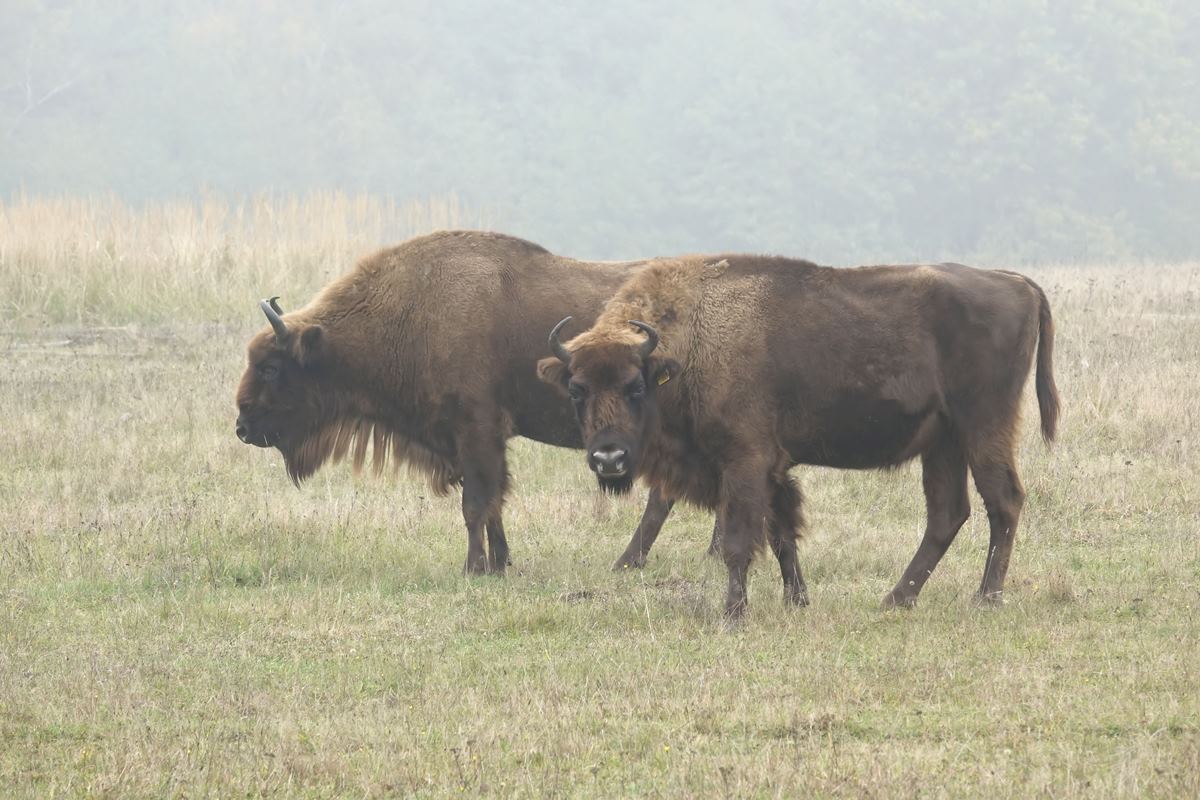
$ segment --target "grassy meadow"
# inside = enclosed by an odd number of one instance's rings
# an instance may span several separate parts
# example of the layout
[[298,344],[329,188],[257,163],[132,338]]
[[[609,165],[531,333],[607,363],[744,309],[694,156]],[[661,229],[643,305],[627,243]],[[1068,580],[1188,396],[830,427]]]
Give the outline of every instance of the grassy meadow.
[[272,293],[292,308],[370,249],[434,227],[487,225],[451,200],[405,205],[333,194],[132,209],[111,201],[13,199],[0,215],[0,796],[229,797],[238,796],[1179,797],[1200,795],[1200,264],[1051,267],[1024,270],[1047,289],[1058,327],[1056,372],[1065,410],[1056,447],[1041,445],[1030,386],[1020,458],[1028,496],[1002,609],[974,608],[988,536],[981,500],[972,493],[973,514],[912,611],[881,613],[877,605],[913,555],[924,525],[919,468],[860,473],[800,468],[810,528],[800,554],[814,604],[803,611],[784,607],[774,559],[760,557],[752,574],[749,622],[730,632],[720,624],[725,568],[705,555],[711,517],[682,507],[670,519],[645,571],[609,572],[638,520],[645,491],[619,501],[599,496],[579,454],[513,440],[510,457],[515,486],[505,512],[514,563],[505,579],[461,577],[465,542],[457,496],[438,498],[409,476],[355,476],[346,465],[325,469],[299,491],[289,484],[277,453],[244,446],[235,439],[233,397],[248,337],[264,323],[254,301]]

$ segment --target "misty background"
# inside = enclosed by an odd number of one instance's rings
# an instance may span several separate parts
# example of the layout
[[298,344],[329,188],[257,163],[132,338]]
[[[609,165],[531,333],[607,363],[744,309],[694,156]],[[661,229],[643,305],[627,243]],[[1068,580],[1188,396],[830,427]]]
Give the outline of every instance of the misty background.
[[1200,258],[1200,4],[1167,0],[1051,3],[1026,0],[984,5],[896,0],[836,2],[527,2],[503,4],[440,2],[195,2],[164,5],[128,2],[0,0],[0,196],[111,193],[132,204],[198,196],[341,189],[405,200],[453,195],[503,230],[581,258],[621,258],[694,251],[776,252],[831,263],[948,258],[997,265],[1043,261],[1172,260]]

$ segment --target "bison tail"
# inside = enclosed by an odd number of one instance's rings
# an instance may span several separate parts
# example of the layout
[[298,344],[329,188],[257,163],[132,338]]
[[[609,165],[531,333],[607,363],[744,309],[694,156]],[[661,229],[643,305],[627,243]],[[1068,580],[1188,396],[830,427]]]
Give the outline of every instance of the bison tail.
[[1039,300],[1039,337],[1038,341],[1035,385],[1040,414],[1042,435],[1046,443],[1050,444],[1055,437],[1060,408],[1059,397],[1053,373],[1054,326],[1049,303],[1044,291],[1036,283],[1026,278],[1031,287],[1035,290]]

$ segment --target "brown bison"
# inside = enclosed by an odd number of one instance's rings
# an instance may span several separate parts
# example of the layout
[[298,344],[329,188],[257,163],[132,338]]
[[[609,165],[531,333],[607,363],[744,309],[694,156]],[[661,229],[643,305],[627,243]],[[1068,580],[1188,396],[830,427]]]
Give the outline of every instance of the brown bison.
[[[569,404],[553,389],[535,379],[535,361],[545,346],[544,332],[566,308],[589,322],[623,282],[637,273],[647,262],[587,263],[556,256],[534,244],[504,235],[478,232],[444,232],[417,238],[364,259],[350,273],[328,285],[306,308],[284,314],[273,300],[259,303],[270,324],[248,343],[248,363],[237,392],[237,435],[244,443],[279,449],[297,486],[325,463],[351,455],[356,469],[363,466],[370,443],[377,472],[390,459],[425,474],[440,495],[461,484],[468,543],[465,571],[471,574],[504,572],[509,552],[500,514],[507,487],[506,440],[516,434],[544,443],[577,448],[583,446]],[[672,502],[652,491],[643,519],[622,562],[639,565],[668,513]]]
[[717,511],[729,581],[724,611],[735,618],[747,609],[747,569],[764,533],[779,561],[787,600],[806,605],[808,593],[796,559],[796,541],[802,522],[799,490],[787,473],[797,463],[859,469],[894,466],[921,457],[928,518],[924,536],[911,563],[884,601],[885,607],[910,606],[969,514],[966,476],[969,468],[988,511],[990,540],[979,598],[999,602],[1024,496],[1014,457],[1021,395],[1036,347],[1036,386],[1044,439],[1053,439],[1059,403],[1052,373],[1053,324],[1043,290],[1022,275],[950,264],[833,269],[781,258],[730,255],[719,261],[694,257],[655,263],[631,278],[608,303],[593,327],[564,345],[557,339],[565,319],[550,334],[553,356],[538,363],[539,377],[570,394],[585,441],[588,463],[605,490],[625,492],[637,475],[661,492]]

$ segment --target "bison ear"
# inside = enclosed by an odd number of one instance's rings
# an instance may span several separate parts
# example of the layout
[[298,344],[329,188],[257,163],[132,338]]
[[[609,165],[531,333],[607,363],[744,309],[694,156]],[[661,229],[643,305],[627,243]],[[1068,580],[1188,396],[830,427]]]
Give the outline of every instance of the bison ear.
[[645,377],[647,385],[661,386],[673,380],[681,371],[681,365],[675,359],[651,356],[645,362]]
[[298,362],[305,367],[314,365],[322,359],[327,347],[327,342],[321,325],[314,324],[303,328],[296,337],[295,350],[295,355]]
[[565,393],[570,377],[569,369],[558,357],[548,357],[537,361],[537,374],[540,380],[558,388]]

